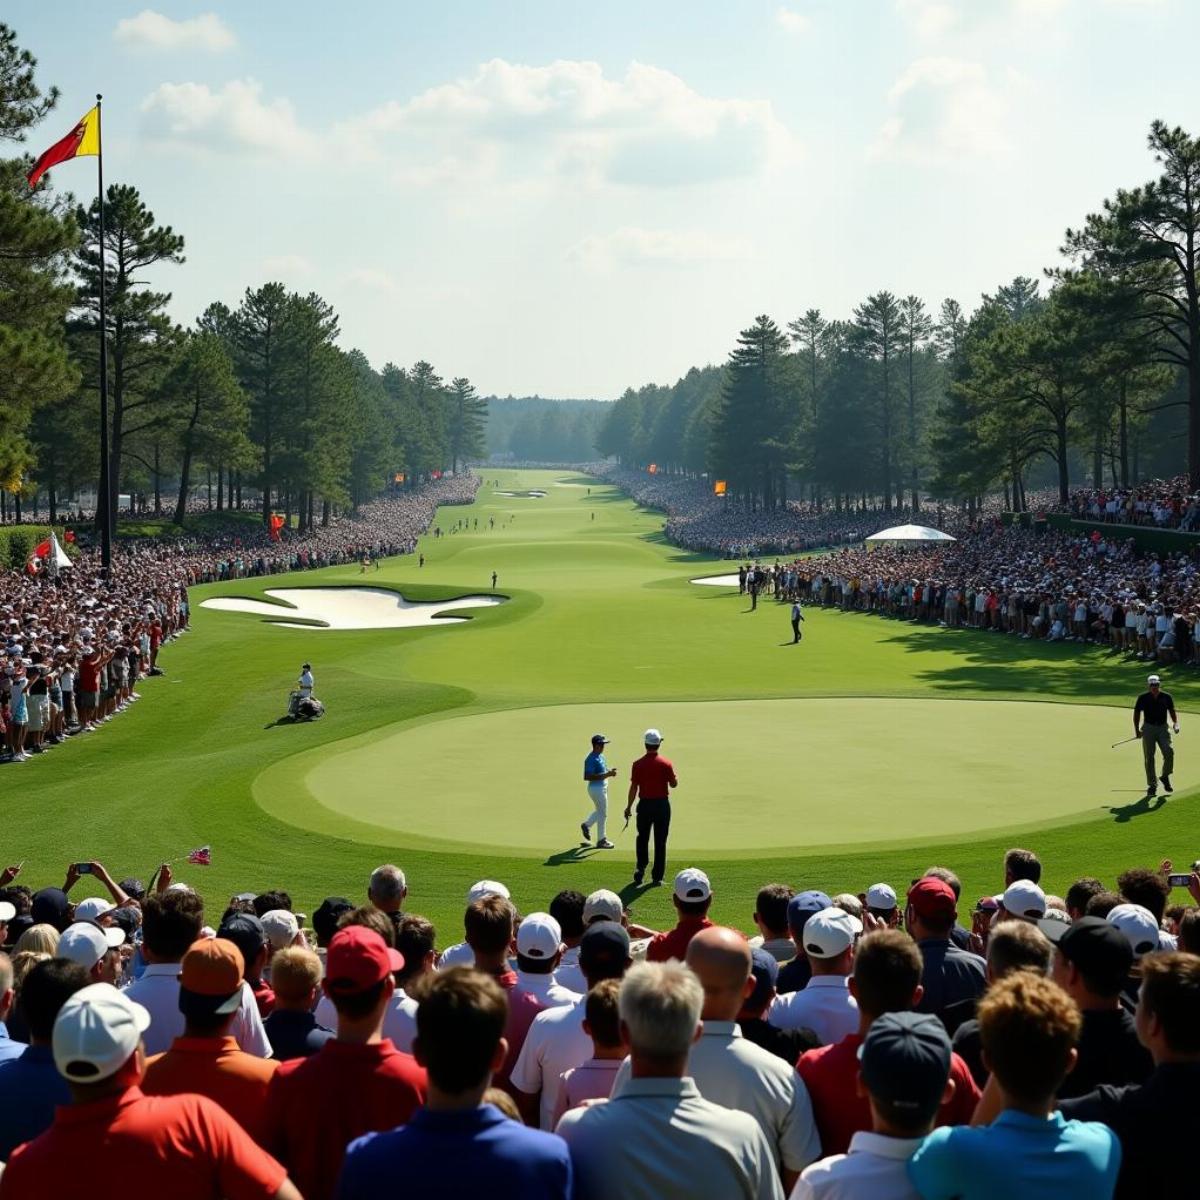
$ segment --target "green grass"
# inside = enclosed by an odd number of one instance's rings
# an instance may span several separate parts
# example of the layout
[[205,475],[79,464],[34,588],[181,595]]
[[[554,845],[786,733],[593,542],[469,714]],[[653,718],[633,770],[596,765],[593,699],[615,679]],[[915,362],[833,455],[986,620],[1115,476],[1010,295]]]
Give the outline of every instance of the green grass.
[[[286,886],[307,912],[327,893],[361,897],[370,869],[389,858],[408,872],[411,909],[429,914],[446,943],[457,938],[466,886],[483,876],[505,880],[523,910],[543,908],[560,887],[615,887],[650,925],[670,921],[669,892],[629,889],[632,829],[609,854],[579,850],[576,825],[587,810],[579,769],[594,727],[614,738],[610,810],[618,833],[627,768],[645,725],[660,724],[681,777],[674,818],[672,868],[698,861],[714,878],[717,917],[747,927],[757,886],[771,880],[855,892],[882,878],[900,888],[936,860],[961,872],[969,898],[1001,887],[1003,850],[1026,843],[1042,854],[1048,887],[1059,892],[1082,873],[1110,880],[1127,865],[1196,859],[1195,792],[1183,789],[1163,805],[1142,804],[1139,748],[1108,748],[1129,730],[1128,707],[1146,671],[1089,650],[812,610],[802,646],[791,647],[786,608],[765,600],[754,614],[737,594],[688,582],[728,566],[665,544],[660,519],[610,489],[564,472],[487,471],[503,491],[547,490],[546,499],[496,497],[486,485],[472,507],[441,510],[442,528],[479,517],[481,531],[421,540],[426,564],[405,556],[362,579],[356,566],[193,589],[194,630],[162,653],[168,675],[143,682],[145,701],[98,733],[0,775],[8,797],[5,848],[34,886],[58,882],[70,860],[100,857],[115,873],[148,875],[159,860],[211,843],[214,867],[177,869],[218,907],[234,891]],[[511,602],[446,627],[394,631],[309,631],[272,627],[255,616],[200,609],[205,595],[260,595],[269,587],[364,583],[395,587],[414,599],[443,599],[488,588],[493,569]],[[310,657],[329,716],[313,725],[275,725],[301,660]],[[1200,711],[1200,687],[1183,671],[1169,682],[1182,709]],[[1189,788],[1200,779],[1185,715],[1178,779]]]

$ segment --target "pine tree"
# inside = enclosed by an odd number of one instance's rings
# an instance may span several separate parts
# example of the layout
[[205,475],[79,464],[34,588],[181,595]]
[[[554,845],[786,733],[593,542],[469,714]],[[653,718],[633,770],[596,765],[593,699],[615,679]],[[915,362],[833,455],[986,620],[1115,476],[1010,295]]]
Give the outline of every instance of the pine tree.
[[460,376],[452,381],[447,403],[448,414],[447,430],[452,469],[457,473],[461,460],[481,457],[485,452],[486,440],[487,402],[479,397],[469,379]]

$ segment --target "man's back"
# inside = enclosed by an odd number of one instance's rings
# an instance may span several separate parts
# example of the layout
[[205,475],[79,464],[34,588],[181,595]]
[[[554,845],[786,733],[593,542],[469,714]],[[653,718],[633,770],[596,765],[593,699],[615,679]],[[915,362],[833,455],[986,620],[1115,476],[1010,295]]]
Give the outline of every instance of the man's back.
[[593,1045],[590,1036],[583,1031],[582,1024],[585,1014],[585,1005],[581,1003],[570,1007],[557,1007],[539,1012],[530,1026],[519,1057],[511,1073],[511,1085],[530,1095],[541,1093],[540,1124],[543,1129],[551,1129],[562,1075],[567,1071],[582,1064],[592,1056]]
[[951,1006],[981,996],[987,986],[986,963],[982,957],[960,949],[948,939],[930,938],[918,942],[923,961],[922,982],[924,993],[915,1011],[935,1014],[945,1021],[945,1010]]
[[6,1161],[17,1146],[37,1136],[53,1124],[56,1107],[70,1103],[70,1088],[55,1067],[49,1046],[31,1045],[23,1055],[0,1065],[0,1113],[4,1114],[0,1124],[0,1161]]
[[661,799],[669,796],[669,788],[676,786],[676,777],[672,762],[658,753],[648,752],[632,764],[630,780],[639,787],[639,798]]
[[1145,1082],[1154,1068],[1153,1059],[1137,1038],[1136,1025],[1132,1016],[1122,1008],[1110,1010],[1083,1011],[1083,1026],[1078,1049],[1078,1061],[1063,1083],[1058,1094],[1060,1100],[1082,1096],[1103,1085],[1121,1086]]

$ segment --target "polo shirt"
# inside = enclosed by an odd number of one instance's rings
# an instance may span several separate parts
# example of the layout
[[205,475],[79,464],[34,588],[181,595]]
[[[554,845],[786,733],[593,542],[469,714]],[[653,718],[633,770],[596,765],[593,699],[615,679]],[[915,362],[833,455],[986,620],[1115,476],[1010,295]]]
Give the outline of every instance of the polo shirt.
[[1138,1039],[1134,1018],[1121,1007],[1110,1010],[1086,1010],[1081,1013],[1083,1021],[1076,1064],[1064,1081],[1058,1093],[1059,1100],[1082,1096],[1103,1085],[1120,1086],[1145,1082],[1154,1069],[1153,1058]]
[[1158,1066],[1142,1086],[1113,1087],[1103,1086],[1085,1096],[1061,1102],[1060,1108],[1064,1117],[1084,1121],[1101,1121],[1119,1137],[1123,1156],[1115,1196],[1120,1200],[1140,1200],[1147,1196],[1174,1196],[1195,1173],[1195,1146],[1179,1122],[1194,1119],[1196,1099],[1200,1092],[1200,1063],[1186,1063],[1165,1063]]
[[176,1038],[169,1051],[148,1060],[141,1088],[147,1095],[172,1095],[191,1093],[207,1096],[222,1108],[257,1140],[261,1141],[263,1108],[269,1084],[278,1068],[279,1063],[241,1052],[232,1037],[185,1037]]
[[71,1096],[69,1086],[56,1069],[49,1045],[30,1045],[21,1056],[0,1064],[0,1150],[0,1161],[5,1161],[17,1146],[37,1136],[53,1124],[56,1107],[70,1104]]
[[335,1031],[320,1024],[312,1013],[276,1008],[264,1023],[264,1028],[271,1042],[275,1056],[279,1061],[307,1057],[317,1052],[324,1043],[335,1036]]
[[1121,1159],[1121,1146],[1113,1132],[1101,1124],[1065,1119],[1060,1111],[1041,1119],[1007,1108],[989,1126],[940,1128],[931,1133],[909,1161],[909,1177],[924,1200],[1031,1200],[1104,1200],[1112,1195]]
[[639,799],[662,799],[668,797],[670,788],[676,785],[677,781],[672,763],[657,753],[648,752],[632,764],[630,777],[631,783],[637,785]]
[[1139,695],[1135,703],[1134,713],[1143,715],[1145,725],[1166,725],[1169,713],[1174,710],[1173,696],[1169,693],[1160,689],[1159,693],[1156,697],[1148,691]]
[[776,982],[776,992],[780,995],[799,991],[806,987],[812,977],[811,966],[805,954],[801,954],[789,961],[781,964]]
[[702,930],[713,927],[713,922],[706,916],[685,915],[680,917],[676,926],[671,930],[654,935],[647,946],[646,962],[665,962],[672,959],[683,961],[689,944],[693,937]]
[[575,1174],[575,1200],[661,1200],[665,1197],[685,1197],[689,1200],[782,1200],[783,1192],[774,1156],[757,1122],[751,1117],[704,1100],[691,1077],[677,1078],[631,1078],[609,1102],[568,1111],[556,1130],[568,1146]]
[[[583,769],[583,776],[586,781],[590,776],[604,775],[608,769],[603,753],[593,751],[585,757]],[[604,781],[592,780],[598,783]]]
[[466,1111],[417,1111],[406,1126],[386,1132],[369,1134],[354,1141],[347,1151],[336,1193],[337,1200],[377,1200],[390,1192],[415,1197],[487,1197],[491,1200],[570,1200],[573,1194],[571,1161],[564,1142],[553,1135],[530,1129],[508,1118],[496,1107],[486,1104]]
[[978,955],[962,950],[946,938],[928,938],[917,943],[923,959],[922,983],[924,990],[921,1000],[915,1008],[917,1012],[934,1014],[945,1021],[945,1010],[953,1005],[980,997],[986,988],[986,961]]
[[835,1154],[805,1169],[791,1194],[790,1200],[916,1200],[922,1199],[908,1178],[907,1163],[922,1142],[923,1138],[897,1138],[864,1131],[854,1134],[847,1153]]
[[796,956],[796,946],[790,936],[786,936],[767,940],[759,934],[749,939],[748,943],[751,949],[761,948],[781,965],[790,961]]
[[579,946],[576,945],[565,950],[559,964],[554,973],[555,978],[560,986],[581,995],[585,995],[589,989],[585,977],[579,964]]
[[[824,1154],[846,1154],[856,1134],[871,1130],[873,1122],[868,1098],[857,1096],[856,1085],[859,1066],[858,1051],[864,1040],[863,1035],[857,1032],[834,1044],[804,1053],[797,1064],[797,1072],[809,1089]],[[981,1094],[968,1066],[956,1053],[951,1056],[950,1077],[956,1085],[952,1099],[938,1109],[937,1125],[969,1124]]]
[[540,1094],[539,1126],[545,1130],[554,1129],[553,1121],[562,1074],[592,1058],[593,1044],[590,1036],[583,1031],[582,1024],[585,1014],[585,1000],[572,1006],[551,1008],[538,1013],[528,1030],[523,1047],[511,1072],[510,1081],[514,1087],[529,1095]]
[[557,1101],[551,1127],[555,1129],[563,1114],[589,1100],[606,1099],[611,1095],[615,1081],[623,1065],[623,1059],[602,1059],[593,1057],[582,1064],[565,1072],[560,1078]]
[[0,1020],[0,1063],[12,1060],[21,1057],[27,1048],[27,1044],[11,1038],[6,1024]]
[[363,1045],[331,1040],[314,1056],[282,1064],[269,1086],[266,1103],[264,1144],[288,1164],[292,1179],[306,1200],[325,1200],[332,1196],[346,1146],[361,1135],[404,1124],[426,1099],[426,1073],[410,1056],[398,1050],[388,1039]]
[[778,996],[766,1015],[768,1022],[782,1029],[810,1028],[823,1045],[837,1042],[857,1030],[859,1022],[857,1002],[849,992],[847,976],[813,976],[806,987],[801,991]]
[[12,1153],[0,1179],[0,1200],[27,1200],[34,1197],[65,1197],[86,1193],[88,1200],[128,1200],[132,1180],[143,1194],[182,1200],[270,1200],[288,1175],[283,1167],[260,1147],[217,1105],[203,1096],[146,1097],[137,1086],[97,1102],[58,1108],[52,1128]]

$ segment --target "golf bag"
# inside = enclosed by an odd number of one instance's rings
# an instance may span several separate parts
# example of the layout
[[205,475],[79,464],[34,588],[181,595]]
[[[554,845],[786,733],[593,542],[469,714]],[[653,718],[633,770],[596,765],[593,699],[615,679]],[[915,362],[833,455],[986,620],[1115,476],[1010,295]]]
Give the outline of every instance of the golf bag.
[[302,698],[300,691],[294,691],[289,694],[288,716],[295,720],[307,721],[317,719],[323,715],[325,710],[323,703],[314,697]]

